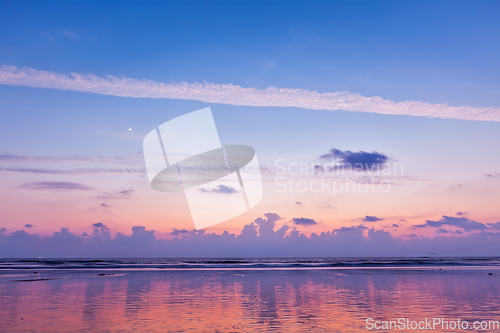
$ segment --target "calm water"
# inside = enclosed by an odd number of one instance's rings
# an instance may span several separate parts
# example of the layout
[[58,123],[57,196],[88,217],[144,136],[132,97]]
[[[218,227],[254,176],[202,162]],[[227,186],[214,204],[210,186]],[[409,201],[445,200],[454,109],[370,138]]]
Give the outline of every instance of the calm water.
[[418,321],[441,316],[446,320],[500,320],[500,273],[499,258],[389,258],[275,259],[124,259],[102,260],[0,260],[0,332],[127,332],[133,330],[147,332],[305,332],[367,332],[365,319],[390,320],[405,318]]

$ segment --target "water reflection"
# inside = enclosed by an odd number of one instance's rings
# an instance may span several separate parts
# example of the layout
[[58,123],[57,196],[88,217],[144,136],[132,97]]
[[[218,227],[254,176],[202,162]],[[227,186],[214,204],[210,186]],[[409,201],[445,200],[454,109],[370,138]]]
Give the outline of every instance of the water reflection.
[[26,282],[12,282],[15,278],[2,280],[0,284],[0,332],[59,330],[63,332],[96,332],[126,330],[179,331],[260,332],[264,331],[289,332],[316,331],[366,331],[365,318],[380,320],[407,318],[414,320],[437,317],[467,320],[500,320],[500,299],[498,273],[489,276],[487,271],[479,269],[459,271],[351,270],[227,271],[151,272],[130,272],[119,275],[68,275],[61,279]]

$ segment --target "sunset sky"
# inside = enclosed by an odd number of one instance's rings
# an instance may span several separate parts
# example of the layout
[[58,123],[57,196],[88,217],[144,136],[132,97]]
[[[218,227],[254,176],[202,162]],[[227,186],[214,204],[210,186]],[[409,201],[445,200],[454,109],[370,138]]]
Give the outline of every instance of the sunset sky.
[[[187,113],[210,106],[222,145],[239,144],[254,147],[259,160],[265,195],[257,206],[236,218],[205,229],[205,234],[228,232],[239,236],[244,228],[253,228],[263,237],[265,220],[286,236],[344,232],[349,229],[367,237],[378,229],[403,242],[454,237],[497,237],[500,230],[500,20],[499,1],[459,2],[277,2],[1,2],[0,11],[0,216],[1,240],[18,231],[47,238],[57,232],[74,234],[79,239],[91,241],[92,237],[123,235],[154,230],[156,240],[198,236],[184,194],[155,192],[148,182],[142,149],[145,135],[160,124]],[[323,175],[323,181],[344,182],[338,193],[315,187],[322,182],[315,165],[324,166],[334,157],[339,162],[360,162],[381,171],[338,169],[337,177]]]

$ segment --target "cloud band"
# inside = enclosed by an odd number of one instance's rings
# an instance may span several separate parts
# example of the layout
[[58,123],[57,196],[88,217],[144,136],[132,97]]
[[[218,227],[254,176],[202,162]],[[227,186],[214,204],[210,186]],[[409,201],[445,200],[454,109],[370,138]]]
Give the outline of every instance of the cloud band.
[[316,110],[336,110],[369,112],[383,114],[420,116],[469,120],[500,121],[500,107],[494,107],[450,106],[446,104],[432,104],[419,101],[412,101],[394,102],[377,96],[369,97],[347,92],[328,92],[322,93],[301,89],[282,89],[274,87],[269,87],[265,89],[245,88],[230,84],[200,83],[163,83],[150,80],[142,80],[124,77],[107,76],[103,77],[92,74],[62,73],[52,72],[25,67],[21,68],[3,65],[0,69],[0,84],[76,91],[124,97],[173,99],[194,100],[203,102],[245,106],[272,107],[295,107]]

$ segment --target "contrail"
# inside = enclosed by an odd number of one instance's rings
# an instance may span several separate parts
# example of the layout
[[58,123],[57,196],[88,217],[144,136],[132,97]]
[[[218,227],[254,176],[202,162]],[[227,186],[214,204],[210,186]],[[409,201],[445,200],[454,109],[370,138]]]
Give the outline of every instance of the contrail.
[[111,76],[102,77],[92,74],[60,73],[41,70],[26,67],[20,68],[2,65],[0,69],[0,84],[75,91],[124,97],[145,98],[194,100],[209,103],[215,103],[246,106],[269,107],[295,107],[314,110],[337,110],[367,112],[394,115],[403,115],[489,121],[500,121],[500,107],[449,106],[445,104],[434,104],[418,101],[410,101],[396,102],[384,99],[378,96],[368,97],[348,92],[331,92],[319,93],[311,90],[269,87],[265,89],[246,88],[230,84],[200,83],[163,83],[150,80]]

